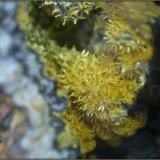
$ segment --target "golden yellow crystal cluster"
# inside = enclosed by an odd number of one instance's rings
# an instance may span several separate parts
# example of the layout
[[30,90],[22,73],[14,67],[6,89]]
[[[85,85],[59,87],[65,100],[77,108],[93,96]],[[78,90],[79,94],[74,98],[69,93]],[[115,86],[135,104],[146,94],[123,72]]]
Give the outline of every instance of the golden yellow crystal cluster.
[[58,1],[54,1],[48,0],[50,1],[42,1],[41,3],[41,7],[43,7],[47,8],[47,11],[49,15],[53,15],[56,18],[61,20],[63,26],[64,25],[70,21],[76,24],[78,20],[83,19],[85,19],[96,6],[94,2],[87,2],[79,3],[81,2],[61,1],[63,2]]
[[[68,97],[68,107],[63,113],[53,113],[62,119],[66,123],[65,128],[58,138],[59,147],[63,148],[68,147],[72,147],[77,148],[79,145],[81,153],[84,154],[94,149],[96,145],[96,137],[106,140],[110,145],[118,145],[123,137],[127,137],[133,135],[137,129],[143,127],[146,121],[146,112],[136,112],[129,115],[127,107],[132,108],[139,90],[144,86],[148,69],[148,63],[152,55],[152,32],[149,24],[154,23],[154,18],[160,14],[156,5],[152,2],[117,2],[89,2],[68,2],[44,1],[39,5],[39,11],[45,7],[54,18],[60,17],[63,21],[62,25],[73,20],[75,26],[79,20],[93,18],[94,22],[92,38],[89,45],[81,51],[74,48],[70,49],[64,46],[60,46],[50,35],[54,35],[48,27],[40,26],[35,17],[31,15],[27,7],[31,5],[21,4],[17,16],[20,25],[26,35],[27,46],[38,53],[41,60],[44,64],[45,73],[52,79],[57,80],[58,84],[59,93]],[[102,39],[97,44],[95,38],[97,33],[103,34]],[[89,50],[90,44],[95,44],[91,50]],[[33,12],[35,8],[31,7]],[[53,23],[53,29],[55,24]],[[68,24],[68,26],[73,24]]]

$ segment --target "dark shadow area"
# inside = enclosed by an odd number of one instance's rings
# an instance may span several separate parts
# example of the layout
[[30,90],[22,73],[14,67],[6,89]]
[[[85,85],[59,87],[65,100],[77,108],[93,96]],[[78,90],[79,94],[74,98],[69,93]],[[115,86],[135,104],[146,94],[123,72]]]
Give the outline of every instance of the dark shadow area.
[[47,10],[45,7],[38,7],[41,6],[41,2],[37,3],[38,2],[32,2],[32,5],[34,9],[31,9],[30,15],[34,18],[35,22],[35,25],[37,25],[37,21],[39,26],[40,24],[42,28],[48,31],[50,38],[55,40],[60,46],[65,46],[69,48],[75,47],[76,49],[81,51],[82,50],[88,46],[93,33],[94,24],[93,17],[94,12],[97,12],[97,10],[94,10],[92,14],[91,12],[86,19],[82,19],[78,20],[76,24],[72,23],[74,22],[69,22],[64,25],[62,25],[63,21],[59,18],[55,18],[47,12],[48,8],[47,6]]
[[155,0],[155,3],[158,5],[160,5],[160,1],[159,0]]

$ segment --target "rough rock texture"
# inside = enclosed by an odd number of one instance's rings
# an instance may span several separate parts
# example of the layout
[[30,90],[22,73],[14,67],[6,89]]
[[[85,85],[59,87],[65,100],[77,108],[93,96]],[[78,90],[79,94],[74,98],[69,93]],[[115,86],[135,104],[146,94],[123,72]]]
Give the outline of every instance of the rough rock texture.
[[75,152],[72,150],[66,150],[60,151],[56,146],[56,137],[58,133],[59,133],[63,126],[62,122],[56,117],[51,118],[50,114],[52,110],[56,111],[60,111],[64,110],[65,106],[65,97],[58,97],[56,94],[56,82],[50,80],[43,75],[43,67],[38,58],[36,54],[32,51],[26,48],[23,36],[15,19],[18,3],[14,2],[0,2],[0,152],[1,158],[4,157],[21,158],[19,157],[32,158],[61,158],[74,157]]

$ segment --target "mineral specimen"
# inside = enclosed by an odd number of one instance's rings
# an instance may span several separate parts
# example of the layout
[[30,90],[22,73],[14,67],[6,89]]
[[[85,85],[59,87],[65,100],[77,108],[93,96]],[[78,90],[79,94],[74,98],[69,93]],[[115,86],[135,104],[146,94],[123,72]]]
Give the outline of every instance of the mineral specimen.
[[[91,150],[95,147],[95,140],[96,136],[108,141],[108,143],[114,145],[120,142],[121,137],[127,137],[133,135],[137,129],[144,126],[146,119],[146,115],[145,111],[132,113],[132,116],[128,112],[128,108],[132,108],[136,99],[136,95],[140,89],[144,86],[146,79],[146,75],[148,71],[148,63],[153,54],[152,43],[148,39],[139,34],[139,32],[132,29],[134,23],[138,23],[135,18],[131,24],[130,20],[133,18],[130,14],[127,16],[121,13],[122,17],[118,18],[117,14],[126,8],[129,13],[130,11],[129,7],[133,4],[133,11],[136,16],[139,12],[139,9],[136,10],[133,3],[120,3],[120,7],[116,10],[117,5],[103,2],[95,3],[91,2],[92,6],[96,5],[97,10],[93,12],[93,19],[98,17],[101,24],[95,24],[96,28],[103,27],[103,36],[106,41],[105,49],[99,50],[99,54],[93,49],[92,53],[86,50],[80,51],[74,48],[70,49],[61,46],[53,39],[51,29],[40,14],[39,15],[42,23],[37,23],[35,17],[30,14],[34,13],[38,18],[38,14],[37,10],[45,13],[48,8],[48,12],[52,8],[53,23],[52,27],[57,26],[58,21],[53,20],[58,16],[55,13],[59,10],[58,18],[59,17],[63,19],[68,16],[62,14],[61,6],[65,10],[67,15],[71,14],[72,6],[79,5],[85,6],[85,2],[68,2],[70,3],[51,1],[47,2],[45,1],[42,5],[42,9],[44,5],[46,10],[38,9],[38,5],[33,5],[23,6],[19,9],[18,20],[26,35],[26,40],[29,47],[39,53],[41,59],[44,64],[46,74],[52,79],[56,79],[58,82],[58,87],[59,93],[68,97],[68,109],[65,111],[59,114],[53,112],[53,115],[56,115],[64,121],[66,125],[64,132],[60,134],[58,139],[60,148],[71,147],[77,148],[79,143],[82,155]],[[160,13],[151,14],[152,9],[155,7],[153,3],[145,3],[141,2],[141,8],[145,12],[140,23],[146,23],[149,18],[151,19]],[[151,11],[145,10],[146,5],[151,7]],[[77,16],[80,8],[76,8]],[[89,10],[84,8],[83,14]],[[111,5],[112,9],[107,10]],[[28,6],[31,10],[27,11]],[[46,23],[46,27],[42,25]],[[149,25],[145,24],[145,26],[149,27]],[[67,135],[68,139],[64,139]],[[67,28],[69,26],[63,26]]]
[[[158,6],[153,2],[90,2],[62,2],[55,0],[51,1],[20,3],[16,17],[20,27],[24,34],[25,39],[23,41],[23,35],[18,31],[19,34],[11,38],[8,32],[1,31],[4,39],[9,42],[4,45],[0,45],[3,54],[0,72],[3,73],[7,65],[7,71],[0,78],[2,93],[3,104],[0,125],[7,130],[10,126],[9,120],[15,122],[14,117],[22,114],[23,122],[28,116],[29,122],[26,131],[20,142],[20,147],[25,151],[29,152],[29,157],[36,157],[39,151],[47,157],[53,157],[57,158],[70,157],[74,155],[78,148],[83,156],[94,149],[101,139],[105,145],[120,146],[125,138],[129,138],[136,135],[140,128],[144,127],[147,121],[148,110],[149,106],[143,103],[143,90],[148,89],[150,97],[155,97],[149,90],[155,91],[155,89],[151,84],[150,76],[153,64],[152,59],[154,52],[154,40],[151,26],[155,25],[156,19],[160,14]],[[130,153],[134,155],[133,149],[128,149]],[[39,149],[38,145],[42,145],[45,147]],[[53,121],[53,127],[48,123]],[[42,137],[37,141],[37,136]],[[14,55],[9,52],[16,52]],[[51,148],[51,141],[54,145]],[[12,44],[13,48],[7,44]],[[4,54],[8,58],[3,58]],[[19,38],[18,41],[14,37]]]

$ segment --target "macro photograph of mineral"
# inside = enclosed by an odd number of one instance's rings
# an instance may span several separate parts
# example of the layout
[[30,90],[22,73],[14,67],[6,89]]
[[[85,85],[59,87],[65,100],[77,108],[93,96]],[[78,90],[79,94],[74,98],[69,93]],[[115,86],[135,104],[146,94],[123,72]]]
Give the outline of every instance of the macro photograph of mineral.
[[160,159],[160,1],[144,0],[142,1],[126,0],[35,0],[0,0],[0,159]]

